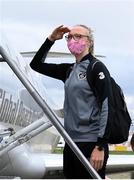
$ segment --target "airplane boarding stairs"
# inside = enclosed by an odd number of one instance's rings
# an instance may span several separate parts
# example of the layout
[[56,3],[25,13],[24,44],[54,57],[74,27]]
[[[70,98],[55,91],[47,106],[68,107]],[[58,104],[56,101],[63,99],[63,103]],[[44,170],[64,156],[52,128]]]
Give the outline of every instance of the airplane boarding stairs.
[[[38,120],[26,127],[18,131],[14,134],[14,133],[11,128],[6,130],[8,131],[0,131],[0,163],[0,172],[5,162],[1,161],[4,156],[7,156],[8,152],[10,156],[10,151],[15,150],[14,154],[20,153],[23,154],[23,149],[27,150],[29,156],[31,155],[29,150],[25,143],[26,142],[33,137],[37,135],[48,128],[52,126],[52,124],[53,124],[69,145],[84,165],[93,178],[97,179],[101,179],[97,173],[92,167],[75,144],[74,144],[72,140],[69,136],[64,129],[64,128],[60,122],[55,114],[46,103],[40,96],[36,90],[31,84],[25,76],[25,74],[23,74],[18,66],[14,61],[14,60],[10,58],[8,54],[3,48],[4,47],[0,47],[0,53],[2,56],[1,61],[6,61],[11,68],[21,81],[36,101],[42,109],[50,121],[45,122],[43,118],[42,118]],[[127,165],[120,162],[127,157],[119,157],[118,155],[118,163],[117,160],[117,156],[114,160],[111,155],[108,162],[107,169],[108,171],[112,171],[114,172],[118,170],[124,172],[125,169],[125,171],[129,171],[133,169],[133,161],[130,156],[128,161],[132,161],[132,163],[128,163]],[[10,178],[14,178],[10,176],[11,177],[4,175],[6,176],[0,176],[0,179]],[[62,167],[60,165],[58,166],[56,161],[57,169],[60,173],[60,168],[62,171]],[[35,154],[33,154],[36,165],[37,160],[38,160]],[[35,168],[35,174],[38,175],[36,172],[37,170],[37,165],[33,168]],[[47,158],[47,161],[49,157],[48,154],[45,158],[45,161]],[[45,157],[39,156],[43,159]],[[34,162],[32,162],[32,167],[34,164]],[[114,164],[109,164],[109,162],[111,162]],[[16,147],[18,148],[16,153]],[[26,163],[23,165],[26,166]],[[16,178],[20,178],[18,177],[13,177]],[[19,147],[21,147],[21,151],[20,149]],[[110,158],[112,158],[112,162]],[[32,173],[33,175],[33,171],[32,169]],[[127,158],[126,161],[127,163]]]
[[[0,53],[3,58],[16,75],[26,88],[29,92],[31,95],[42,109],[50,121],[51,123],[47,123],[49,124],[48,125],[44,124],[44,122],[40,120],[36,120],[38,121],[36,122],[21,130],[20,130],[12,136],[8,138],[9,139],[5,142],[4,140],[0,145],[0,158],[7,152],[14,148],[15,147],[19,144],[21,144],[31,137],[41,132],[50,126],[52,125],[50,124],[52,123],[55,127],[68,144],[73,151],[77,156],[94,179],[101,179],[97,172],[95,170],[76,145],[72,140],[68,134],[65,130],[63,126],[60,122],[55,114],[36,90],[16,63],[9,55],[1,45],[0,47]],[[30,133],[31,129],[32,127],[32,135],[28,136],[25,134]],[[22,135],[26,135],[26,136],[21,139]],[[27,131],[27,133],[24,132]]]

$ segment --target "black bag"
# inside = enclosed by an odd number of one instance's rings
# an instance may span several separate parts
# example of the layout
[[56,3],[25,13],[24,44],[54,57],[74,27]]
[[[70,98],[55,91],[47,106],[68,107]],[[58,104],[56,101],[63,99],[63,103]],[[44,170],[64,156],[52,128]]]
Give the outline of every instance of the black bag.
[[[119,144],[124,142],[128,140],[130,126],[132,121],[128,112],[126,104],[124,97],[123,92],[120,87],[111,76],[111,87],[112,92],[109,99],[108,103],[109,109],[110,109],[108,113],[109,115],[108,121],[106,129],[106,132],[108,136],[108,143],[113,144]],[[94,86],[93,85],[93,69],[95,65],[99,62],[99,63],[103,63],[102,62],[97,60],[98,59],[92,59],[87,69],[87,80],[95,95],[97,97],[96,91]]]

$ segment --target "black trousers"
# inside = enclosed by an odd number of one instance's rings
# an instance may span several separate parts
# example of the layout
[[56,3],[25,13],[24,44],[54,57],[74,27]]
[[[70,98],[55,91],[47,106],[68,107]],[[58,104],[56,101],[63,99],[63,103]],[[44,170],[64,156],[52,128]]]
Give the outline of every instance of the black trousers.
[[[84,166],[79,160],[72,150],[71,149],[66,143],[64,148],[63,159],[63,170],[65,178],[70,179],[93,179],[91,175],[88,172]],[[86,158],[90,158],[90,156],[96,144],[93,142],[78,142],[76,144],[85,156]],[[102,169],[99,170],[98,173],[102,179],[105,179],[105,175],[106,165],[109,153],[108,146],[107,144],[104,148],[104,163]]]

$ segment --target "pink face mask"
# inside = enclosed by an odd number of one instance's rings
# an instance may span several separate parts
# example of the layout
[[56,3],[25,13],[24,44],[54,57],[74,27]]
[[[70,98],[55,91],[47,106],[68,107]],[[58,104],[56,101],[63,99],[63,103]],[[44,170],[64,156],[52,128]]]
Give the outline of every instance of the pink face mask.
[[68,41],[67,44],[68,48],[72,54],[77,55],[81,54],[85,49],[86,47],[86,42],[85,41],[81,39],[77,41],[76,41],[72,39]]

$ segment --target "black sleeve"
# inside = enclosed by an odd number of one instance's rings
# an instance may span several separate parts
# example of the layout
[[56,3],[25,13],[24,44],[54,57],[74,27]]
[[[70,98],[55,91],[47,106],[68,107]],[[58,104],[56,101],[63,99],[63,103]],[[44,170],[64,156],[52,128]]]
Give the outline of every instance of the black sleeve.
[[98,100],[100,107],[100,118],[99,131],[97,145],[102,145],[108,142],[107,141],[108,134],[106,134],[106,129],[109,117],[109,96],[111,89],[111,80],[109,72],[106,67],[102,62],[97,62],[93,69],[93,76],[95,84],[94,84],[97,95]]
[[93,76],[95,89],[97,92],[96,91],[97,95],[97,96],[101,105],[102,105],[103,102],[108,96],[111,85],[111,80],[110,80],[111,78],[108,70],[105,65],[101,62],[97,62],[93,69]]
[[34,70],[45,75],[61,80],[62,80],[64,83],[66,79],[66,75],[67,71],[72,64],[65,63],[61,64],[54,64],[44,63],[45,60],[47,56],[48,52],[54,43],[52,42],[47,38],[46,41],[45,41],[37,52],[33,59],[32,60],[30,64],[30,67]]

